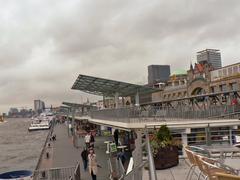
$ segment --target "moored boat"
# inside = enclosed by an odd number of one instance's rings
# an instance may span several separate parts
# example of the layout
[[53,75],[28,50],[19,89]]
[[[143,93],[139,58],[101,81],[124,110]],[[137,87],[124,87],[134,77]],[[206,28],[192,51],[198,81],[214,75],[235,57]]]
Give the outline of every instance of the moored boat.
[[15,171],[7,172],[0,174],[0,180],[30,180],[34,179],[32,177],[33,174],[32,171],[26,170],[18,170],[20,171]]
[[38,121],[33,121],[29,127],[28,130],[31,131],[42,130],[46,130],[50,129],[51,125],[51,121],[45,120],[36,120]]

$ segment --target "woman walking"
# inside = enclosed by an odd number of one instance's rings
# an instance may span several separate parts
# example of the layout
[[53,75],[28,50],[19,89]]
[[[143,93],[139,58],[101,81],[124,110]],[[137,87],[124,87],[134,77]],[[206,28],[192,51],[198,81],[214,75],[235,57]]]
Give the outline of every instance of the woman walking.
[[95,154],[93,149],[90,149],[89,152],[88,158],[89,168],[89,172],[92,177],[92,180],[97,180],[97,175],[96,177],[98,168],[97,165],[96,154]]

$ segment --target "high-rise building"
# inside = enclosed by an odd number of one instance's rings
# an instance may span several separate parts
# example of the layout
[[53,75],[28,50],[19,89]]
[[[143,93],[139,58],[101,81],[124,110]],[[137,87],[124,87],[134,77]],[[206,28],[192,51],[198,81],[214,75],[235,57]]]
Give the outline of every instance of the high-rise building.
[[208,49],[201,51],[197,52],[197,62],[199,63],[203,63],[207,62],[207,63],[211,64],[214,69],[217,69],[222,67],[221,56],[221,54],[219,50],[215,49]]
[[151,85],[162,82],[164,82],[168,81],[170,74],[170,66],[168,65],[149,65],[148,68],[148,84]]
[[34,100],[34,111],[38,113],[41,113],[45,108],[45,103],[43,101],[39,100]]

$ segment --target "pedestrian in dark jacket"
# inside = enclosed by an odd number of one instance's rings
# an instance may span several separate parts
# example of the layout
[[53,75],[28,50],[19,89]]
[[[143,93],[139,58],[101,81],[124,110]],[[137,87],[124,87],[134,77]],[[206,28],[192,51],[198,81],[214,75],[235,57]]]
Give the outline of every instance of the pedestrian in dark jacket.
[[84,148],[81,154],[82,159],[83,163],[84,170],[87,171],[88,161],[88,153],[87,148]]
[[119,132],[117,128],[114,132],[114,139],[116,146],[118,146]]

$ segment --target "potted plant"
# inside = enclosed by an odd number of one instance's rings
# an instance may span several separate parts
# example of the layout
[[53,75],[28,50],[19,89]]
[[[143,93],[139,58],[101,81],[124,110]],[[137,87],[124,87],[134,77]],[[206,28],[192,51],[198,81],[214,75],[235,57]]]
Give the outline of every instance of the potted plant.
[[178,165],[179,161],[178,154],[178,145],[179,145],[173,138],[168,127],[165,125],[163,125],[155,133],[151,139],[150,144],[151,142],[151,147],[153,154],[155,165],[155,167],[157,170],[169,168],[174,166]]

